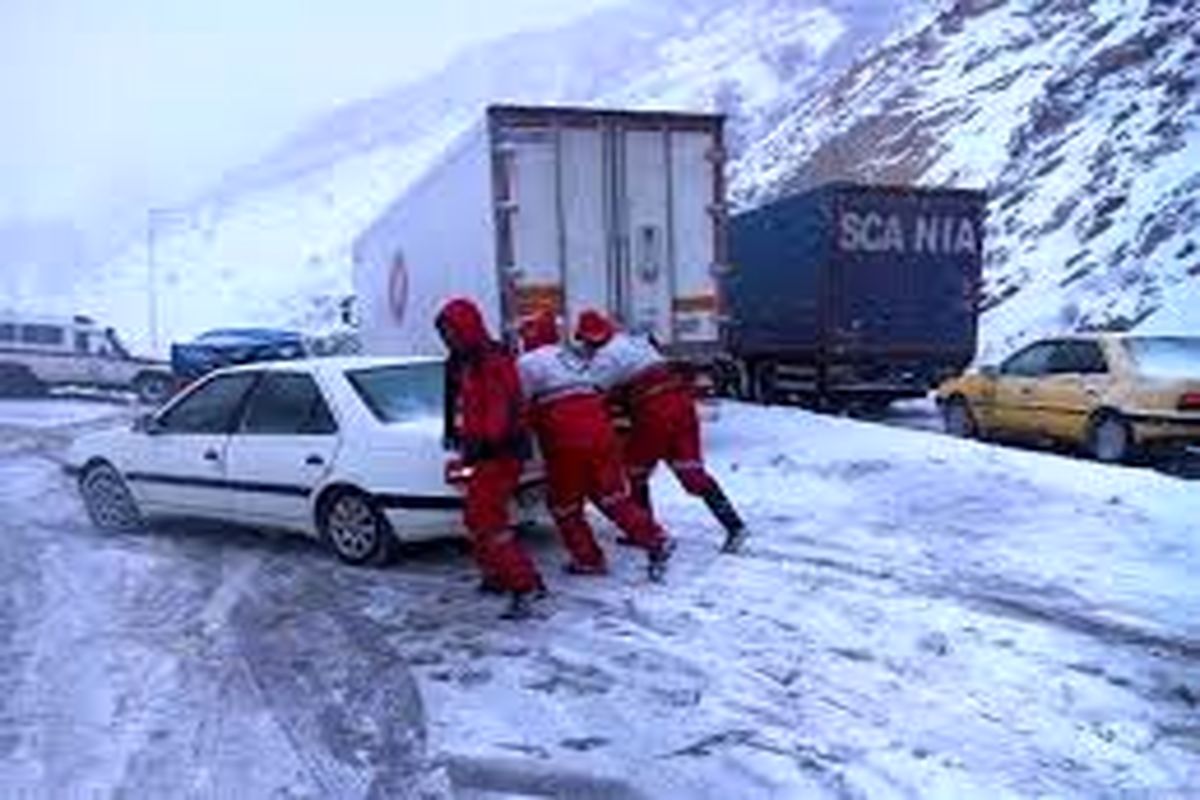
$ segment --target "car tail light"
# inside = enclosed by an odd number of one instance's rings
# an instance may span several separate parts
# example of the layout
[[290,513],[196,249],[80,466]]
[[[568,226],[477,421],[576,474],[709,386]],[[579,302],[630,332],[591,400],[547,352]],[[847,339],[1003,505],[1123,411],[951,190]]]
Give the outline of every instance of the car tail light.
[[1200,411],[1200,392],[1190,392],[1181,396],[1177,406],[1180,411]]
[[445,481],[449,484],[459,484],[466,483],[471,477],[474,471],[473,467],[468,466],[458,459],[454,459],[447,462],[445,468]]

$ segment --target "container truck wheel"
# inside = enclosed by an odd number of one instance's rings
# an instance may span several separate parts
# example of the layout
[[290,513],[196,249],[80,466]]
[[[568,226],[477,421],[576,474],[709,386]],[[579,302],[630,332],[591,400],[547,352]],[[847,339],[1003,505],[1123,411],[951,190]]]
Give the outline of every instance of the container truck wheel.
[[738,361],[730,364],[730,386],[734,396],[741,401],[754,402],[755,394],[752,375],[745,361]]
[[774,362],[764,361],[756,364],[753,369],[751,390],[756,401],[762,404],[771,405],[778,402],[777,380]]

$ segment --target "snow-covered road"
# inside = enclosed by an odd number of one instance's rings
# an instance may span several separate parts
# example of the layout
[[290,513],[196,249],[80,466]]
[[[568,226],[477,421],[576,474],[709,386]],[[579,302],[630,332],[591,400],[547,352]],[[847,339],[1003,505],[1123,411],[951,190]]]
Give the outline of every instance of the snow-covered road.
[[0,405],[0,522],[7,547],[0,558],[0,795],[47,796],[124,793],[132,796],[750,798],[832,797],[1193,796],[1200,784],[1200,493],[1195,485],[1146,471],[1116,468],[788,410],[727,406],[708,434],[713,464],[757,532],[742,557],[718,556],[716,525],[664,475],[656,487],[660,515],[682,543],[667,585],[647,586],[637,554],[611,547],[616,574],[607,580],[559,577],[559,551],[548,533],[534,543],[554,590],[546,618],[522,625],[497,624],[494,601],[477,597],[468,563],[453,542],[415,549],[403,563],[382,572],[346,569],[307,542],[203,524],[161,525],[141,536],[113,537],[94,533],[54,459],[75,430],[112,422],[113,408],[51,421]]

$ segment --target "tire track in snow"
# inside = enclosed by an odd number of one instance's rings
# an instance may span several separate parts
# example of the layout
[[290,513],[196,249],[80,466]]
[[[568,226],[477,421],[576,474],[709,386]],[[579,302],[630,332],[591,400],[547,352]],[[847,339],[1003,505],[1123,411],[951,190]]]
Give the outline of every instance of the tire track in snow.
[[425,709],[415,681],[403,663],[387,647],[386,630],[364,616],[345,610],[336,595],[337,579],[334,568],[307,563],[294,568],[278,559],[266,563],[252,592],[242,594],[230,613],[238,654],[268,708],[284,730],[313,781],[325,796],[409,798],[433,791],[436,797],[438,777],[426,761]]

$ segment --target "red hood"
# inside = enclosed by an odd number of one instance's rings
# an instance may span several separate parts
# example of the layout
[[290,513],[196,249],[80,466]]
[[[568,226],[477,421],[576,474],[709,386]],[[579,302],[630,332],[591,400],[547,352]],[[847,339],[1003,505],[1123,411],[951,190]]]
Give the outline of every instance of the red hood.
[[560,339],[557,321],[555,315],[548,311],[540,311],[523,321],[520,332],[524,351],[529,352],[544,346],[551,345],[559,343]]
[[576,328],[575,338],[580,341],[593,346],[598,347],[605,345],[615,335],[615,325],[601,312],[589,309],[580,314]]
[[473,301],[463,298],[455,298],[445,304],[436,319],[437,326],[448,346],[453,352],[464,355],[478,352],[491,341],[481,312]]

